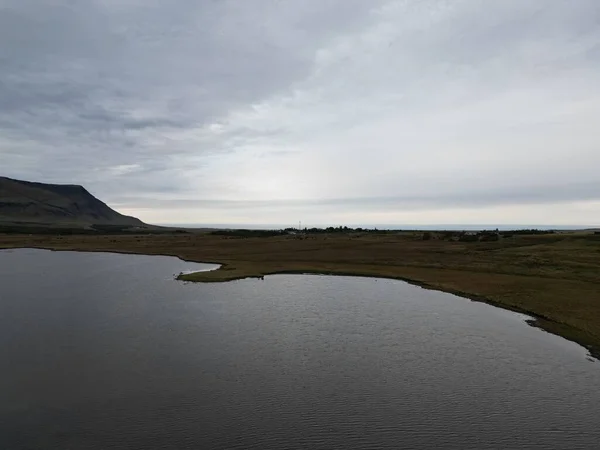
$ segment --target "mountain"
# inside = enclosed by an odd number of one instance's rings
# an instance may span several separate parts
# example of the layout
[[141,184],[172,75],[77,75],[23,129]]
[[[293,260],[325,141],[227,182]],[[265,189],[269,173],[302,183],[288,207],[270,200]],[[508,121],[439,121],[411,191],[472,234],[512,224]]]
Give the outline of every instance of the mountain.
[[52,227],[58,226],[65,227],[117,226],[130,227],[139,227],[146,225],[136,218],[120,214],[92,195],[83,186],[48,184],[17,180],[5,177],[0,177],[0,224]]

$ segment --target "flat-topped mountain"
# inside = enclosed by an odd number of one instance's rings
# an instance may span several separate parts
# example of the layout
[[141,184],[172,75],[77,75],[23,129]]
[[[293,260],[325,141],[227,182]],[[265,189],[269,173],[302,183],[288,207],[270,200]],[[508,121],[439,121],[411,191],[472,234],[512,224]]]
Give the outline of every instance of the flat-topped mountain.
[[146,225],[136,218],[120,214],[92,195],[84,187],[77,185],[67,185],[49,184],[17,180],[5,177],[0,177],[0,224],[17,224],[38,226],[85,227],[90,227],[94,225],[105,226],[119,226],[138,227]]

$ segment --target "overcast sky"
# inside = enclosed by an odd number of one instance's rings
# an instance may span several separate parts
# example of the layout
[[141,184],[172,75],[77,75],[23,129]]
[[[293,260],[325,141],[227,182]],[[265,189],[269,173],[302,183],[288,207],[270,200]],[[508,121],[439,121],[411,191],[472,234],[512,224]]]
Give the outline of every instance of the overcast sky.
[[36,181],[81,184],[117,210],[156,223],[320,224],[600,224],[600,0],[0,0],[0,175]]

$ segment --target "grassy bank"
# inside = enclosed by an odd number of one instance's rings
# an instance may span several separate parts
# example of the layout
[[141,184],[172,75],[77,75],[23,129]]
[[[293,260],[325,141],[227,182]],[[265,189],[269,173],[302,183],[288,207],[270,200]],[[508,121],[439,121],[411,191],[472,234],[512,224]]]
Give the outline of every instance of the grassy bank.
[[425,241],[421,232],[380,234],[371,233],[288,235],[262,237],[202,234],[98,236],[42,236],[0,235],[0,248],[33,247],[62,250],[102,251],[170,255],[191,261],[221,263],[222,267],[217,271],[180,275],[181,280],[200,282],[220,282],[279,273],[309,273],[381,277],[405,280],[429,288],[453,293],[537,317],[537,326],[586,346],[595,357],[600,357],[600,237],[591,233],[567,233],[543,235],[516,235],[493,242],[459,242],[443,239],[443,234],[435,234]]

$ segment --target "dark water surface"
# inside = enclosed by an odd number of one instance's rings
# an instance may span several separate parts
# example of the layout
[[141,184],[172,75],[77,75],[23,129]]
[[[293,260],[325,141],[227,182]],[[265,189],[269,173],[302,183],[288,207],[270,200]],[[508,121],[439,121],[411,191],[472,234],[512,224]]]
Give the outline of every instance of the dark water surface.
[[361,278],[282,275],[223,284],[184,284],[173,280],[173,273],[212,266],[186,263],[175,258],[87,253],[56,253],[38,250],[0,251],[0,449],[329,449],[424,448],[489,449],[600,449],[600,363],[588,361],[582,347],[525,325],[522,316],[439,292],[428,291],[398,281]]

